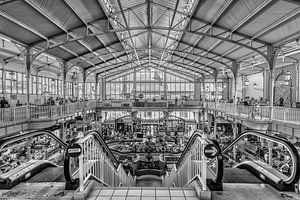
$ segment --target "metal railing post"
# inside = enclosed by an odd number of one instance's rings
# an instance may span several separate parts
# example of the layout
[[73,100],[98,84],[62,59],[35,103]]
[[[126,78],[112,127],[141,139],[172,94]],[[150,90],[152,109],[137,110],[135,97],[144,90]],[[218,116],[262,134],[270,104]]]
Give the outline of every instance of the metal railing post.
[[203,186],[202,184],[203,191],[206,191],[207,189],[206,178],[207,180],[207,159],[205,155],[204,154],[205,143],[203,142],[201,146],[202,146],[201,150],[202,158],[202,170],[201,175]]
[[79,157],[79,177],[80,191],[84,191],[84,181],[83,177],[84,175],[84,171],[83,167],[84,169],[83,162],[84,150],[83,148],[83,152]]

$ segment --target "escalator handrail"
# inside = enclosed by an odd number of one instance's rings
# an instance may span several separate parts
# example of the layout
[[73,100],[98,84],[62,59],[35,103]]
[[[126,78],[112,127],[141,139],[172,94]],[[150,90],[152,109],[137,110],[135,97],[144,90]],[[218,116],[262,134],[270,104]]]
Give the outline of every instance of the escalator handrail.
[[97,139],[97,140],[104,149],[104,150],[107,154],[107,155],[111,160],[113,163],[115,168],[117,169],[120,163],[119,162],[114,155],[104,140],[100,134],[100,132],[96,130],[91,130],[87,132],[86,131],[86,136],[82,139],[88,139],[89,137],[93,137]]
[[[203,135],[207,134],[204,131],[200,130],[196,130],[192,135],[192,136],[189,140],[184,150],[181,155],[176,164],[176,168],[178,169],[182,163],[185,156],[193,145],[197,138],[199,138],[203,139]],[[215,159],[217,159],[217,172],[216,176],[213,181],[214,184],[218,184],[222,181],[223,175],[223,168],[224,170],[223,163],[223,157],[218,155],[217,155]],[[221,152],[221,149],[217,141],[210,139],[206,138],[206,141],[211,144],[213,144],[217,147],[219,152]],[[211,162],[213,160],[212,158]]]
[[[120,164],[114,155],[111,151],[106,143],[98,131],[94,130],[89,130],[91,131],[87,131],[85,136],[76,141],[74,141],[75,143],[82,142],[89,139],[91,137],[92,137],[101,144],[99,145],[105,149],[103,150],[107,153],[108,159],[109,157],[113,164],[113,165],[116,170],[117,171]],[[79,185],[79,179],[77,178],[75,179],[70,172],[69,166],[70,162],[70,157],[66,152],[65,156],[64,165],[64,172],[67,185],[66,188],[71,189],[76,189]]]
[[290,185],[290,184],[294,184],[299,180],[300,176],[300,158],[297,150],[294,145],[290,142],[281,138],[256,131],[245,131],[239,135],[224,148],[222,150],[222,154],[226,153],[234,144],[238,142],[241,138],[246,136],[247,135],[253,135],[281,144],[286,147],[289,151],[292,157],[293,165],[292,175],[286,180],[282,180],[284,183]]
[[206,134],[202,131],[196,130],[192,135],[189,140],[181,155],[176,164],[176,168],[179,168],[185,156],[192,146],[197,138],[201,138],[202,139],[203,134]]
[[63,148],[66,148],[68,145],[54,134],[51,132],[47,130],[37,130],[33,131],[16,135],[2,138],[0,140],[0,152],[7,144],[11,143],[24,139],[31,137],[43,135],[45,135],[49,136],[59,143]]

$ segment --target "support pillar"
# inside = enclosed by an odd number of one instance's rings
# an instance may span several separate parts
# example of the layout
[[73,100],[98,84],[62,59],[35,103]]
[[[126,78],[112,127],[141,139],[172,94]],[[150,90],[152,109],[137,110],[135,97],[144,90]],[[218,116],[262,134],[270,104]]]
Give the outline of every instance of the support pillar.
[[1,76],[2,80],[2,84],[1,82],[2,86],[1,90],[4,95],[6,91],[4,90],[6,90],[5,87],[5,66],[7,63],[3,61],[0,61],[1,67],[2,71],[3,69],[2,74],[2,78]]
[[62,90],[63,94],[63,103],[65,106],[66,92],[66,77],[68,69],[67,68],[67,62],[64,61],[62,64],[63,65],[62,68],[63,69],[62,76],[62,82],[63,86]]
[[138,67],[134,66],[133,81],[133,99],[137,99],[137,88],[136,77],[137,69],[136,68]]
[[273,107],[274,95],[273,96],[274,90],[274,82],[275,78],[274,76],[274,72],[277,56],[278,53],[280,48],[276,48],[269,46],[267,46],[267,60],[269,67],[269,79],[268,83],[269,89],[268,94],[269,106]]
[[235,104],[234,108],[235,106],[234,110],[235,108],[234,112],[236,115],[237,111],[237,77],[238,73],[239,63],[235,61],[233,61],[232,64],[233,78],[234,83],[233,88],[233,95],[234,93],[233,100],[234,102],[233,103]]
[[57,93],[56,93],[58,97],[60,96],[59,91],[59,73],[57,76],[57,84],[55,90],[56,88]]
[[[233,133],[233,141],[238,135],[238,130],[237,123],[234,122],[232,125]],[[236,145],[233,145],[233,159],[236,160]]]
[[281,48],[276,48],[269,45],[268,47],[267,45],[267,60],[269,67],[269,76],[270,76],[268,80],[269,80],[268,83],[269,89],[268,93],[268,97],[270,109],[270,117],[272,120],[273,116],[273,110],[274,92],[274,83],[275,81],[274,72],[277,56],[280,49]]
[[86,78],[87,78],[86,74],[86,70],[83,70],[83,85],[82,89],[83,99],[83,109],[82,113],[83,117],[83,122],[87,121],[86,120]]
[[99,91],[99,77],[97,73],[95,77],[95,83],[96,81],[95,86],[95,97],[97,103],[99,99],[98,97],[99,93],[98,89]]
[[106,99],[106,79],[104,78],[102,78],[102,84],[101,88],[102,94],[102,101],[105,101]]
[[263,74],[263,98],[264,100],[268,100],[269,98],[269,93],[270,87],[269,83],[271,82],[269,82],[270,76],[269,71],[268,69],[264,69]]
[[164,82],[164,99],[167,100],[167,83],[166,78],[167,80],[166,75],[166,67],[164,67],[164,73],[163,71],[164,75],[164,80],[163,78]]
[[214,119],[214,127],[213,138],[216,138],[217,132],[217,120],[216,122],[217,116],[217,100],[218,102],[217,95],[217,90],[218,86],[217,88],[218,80],[218,74],[216,69],[214,69],[213,74],[214,81],[215,93],[215,104]]
[[300,102],[300,70],[299,61],[298,59],[296,66],[296,74],[297,72],[296,79],[296,102]]
[[29,122],[30,118],[30,90],[29,92],[30,84],[30,77],[31,65],[33,60],[32,59],[32,51],[31,47],[26,47],[26,53],[25,51],[26,57],[25,56],[26,73],[26,86],[27,90],[26,95],[26,99],[27,107],[26,111],[27,115],[27,119]]

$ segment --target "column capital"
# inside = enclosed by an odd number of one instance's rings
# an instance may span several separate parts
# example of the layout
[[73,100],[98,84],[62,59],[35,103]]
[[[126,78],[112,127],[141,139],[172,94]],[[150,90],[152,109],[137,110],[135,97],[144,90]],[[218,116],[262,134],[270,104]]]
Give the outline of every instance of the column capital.
[[238,73],[238,69],[240,65],[240,62],[236,61],[233,61],[232,64],[232,70],[234,78],[235,80],[237,77]]
[[215,69],[213,69],[213,73],[212,73],[215,83],[217,82],[218,76],[218,71]]
[[270,45],[268,45],[267,48],[267,62],[269,66],[269,70],[272,71],[275,67],[276,61],[278,54],[282,48],[283,47],[274,47]]

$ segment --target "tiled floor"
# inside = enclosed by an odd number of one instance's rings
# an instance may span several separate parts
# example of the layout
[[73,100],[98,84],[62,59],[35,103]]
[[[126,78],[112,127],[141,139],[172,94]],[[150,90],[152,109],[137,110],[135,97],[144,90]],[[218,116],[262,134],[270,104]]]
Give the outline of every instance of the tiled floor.
[[160,187],[134,187],[128,188],[124,187],[118,188],[96,187],[90,192],[90,193],[87,199],[90,200],[197,200],[198,198],[196,194],[194,189],[189,189]]

